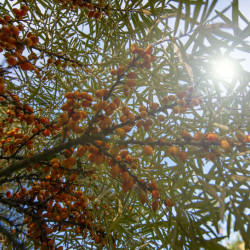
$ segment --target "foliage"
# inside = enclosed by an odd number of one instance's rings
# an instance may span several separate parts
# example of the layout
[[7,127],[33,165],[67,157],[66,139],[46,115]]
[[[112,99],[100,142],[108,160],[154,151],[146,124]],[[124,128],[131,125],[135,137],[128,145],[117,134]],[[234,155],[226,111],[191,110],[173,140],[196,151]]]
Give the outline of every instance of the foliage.
[[[250,246],[249,237],[249,217],[247,213],[249,202],[249,147],[250,143],[249,102],[249,72],[245,71],[240,60],[233,57],[235,52],[249,53],[250,49],[247,41],[249,22],[239,9],[237,0],[220,12],[216,10],[217,0],[195,1],[188,0],[150,1],[135,1],[29,0],[5,1],[0,4],[0,48],[2,59],[0,86],[1,124],[0,183],[0,233],[3,246],[18,249],[77,249],[100,248],[155,249],[159,247],[166,249],[225,249],[219,242],[226,236],[220,236],[220,221],[227,220],[227,236],[231,230],[231,220],[235,219],[233,231],[239,230],[247,250]],[[213,76],[212,67],[218,56],[232,59],[238,70],[229,83]],[[225,15],[226,10],[231,10],[232,16]]]

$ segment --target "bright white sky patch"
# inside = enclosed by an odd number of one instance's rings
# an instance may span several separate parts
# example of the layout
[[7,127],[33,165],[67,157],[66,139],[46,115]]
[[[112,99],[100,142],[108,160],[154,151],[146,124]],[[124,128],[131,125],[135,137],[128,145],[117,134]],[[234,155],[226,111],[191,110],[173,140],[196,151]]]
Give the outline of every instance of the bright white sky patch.
[[218,59],[215,63],[213,67],[213,73],[215,77],[220,79],[221,80],[228,81],[226,80],[231,80],[236,72],[236,66],[234,62],[229,59]]

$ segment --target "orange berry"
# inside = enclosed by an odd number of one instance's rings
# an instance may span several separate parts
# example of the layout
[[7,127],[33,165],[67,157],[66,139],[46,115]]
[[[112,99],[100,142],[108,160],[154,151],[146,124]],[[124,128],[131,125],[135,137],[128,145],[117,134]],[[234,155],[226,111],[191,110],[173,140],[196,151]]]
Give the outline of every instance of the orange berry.
[[128,116],[128,120],[130,121],[134,121],[135,119],[135,115],[133,113],[129,113]]
[[217,135],[213,133],[209,133],[207,136],[207,140],[211,141],[211,142],[215,143],[219,141],[219,139],[218,135]]
[[66,158],[66,165],[69,166],[74,166],[77,162],[74,156],[69,156],[71,157]]
[[20,68],[23,70],[32,70],[34,68],[32,64],[29,62],[25,62],[20,64]]
[[121,100],[117,97],[116,97],[113,102],[115,103],[118,108],[121,104]]
[[130,48],[130,50],[133,54],[137,54],[138,52],[138,48],[139,48],[137,44],[133,43]]
[[179,99],[181,99],[185,97],[186,92],[185,91],[181,91],[176,94]]
[[33,43],[31,38],[25,38],[23,42],[23,44],[29,47],[30,47],[34,44]]
[[148,115],[147,111],[142,111],[140,112],[140,116],[142,119],[146,119]]
[[111,69],[110,71],[111,75],[116,76],[114,75],[118,75],[118,71],[114,69]]
[[123,123],[125,123],[128,119],[127,115],[123,115],[120,117],[120,121]]
[[164,122],[166,118],[164,115],[158,115],[158,117],[157,117],[160,122]]
[[136,79],[138,77],[137,73],[133,72],[131,72],[127,74],[127,78],[130,79]]
[[192,138],[192,137],[188,132],[184,131],[182,133],[182,138],[186,140],[191,140]]
[[176,97],[173,95],[169,95],[168,97],[168,101],[172,102],[176,100]]
[[159,104],[157,103],[152,103],[150,107],[151,110],[156,110],[159,106]]
[[139,111],[142,112],[143,111],[147,111],[147,108],[143,105],[139,107]]
[[113,178],[114,178],[118,177],[120,173],[120,169],[119,166],[113,165],[115,166],[111,166],[111,174]]
[[145,64],[146,63],[150,63],[151,61],[151,56],[149,54],[145,54],[143,58]]
[[29,6],[23,5],[21,6],[21,10],[22,10],[26,12],[28,12],[29,8],[27,7]]
[[15,57],[13,56],[9,56],[11,57],[8,57],[7,61],[9,65],[12,65],[13,66],[17,64],[18,63]]
[[186,152],[182,151],[181,151],[179,155],[179,157],[181,161],[186,162],[187,160],[187,156]]
[[125,73],[126,71],[126,67],[124,66],[119,66],[117,70],[117,72],[119,75]]
[[248,135],[245,137],[245,140],[248,144],[250,141],[250,135]]
[[95,155],[95,160],[93,161],[97,164],[101,164],[105,162],[106,158],[104,154],[102,153],[100,154]]
[[121,177],[122,179],[122,180],[126,181],[130,176],[128,172],[126,171],[124,172],[123,172]]
[[160,198],[160,194],[158,190],[153,190],[152,193],[153,198],[158,199]]
[[155,212],[159,207],[159,202],[156,200],[154,200],[152,204],[152,208]]
[[47,129],[45,130],[41,133],[45,136],[50,136],[51,133],[50,130]]
[[146,147],[145,145],[143,150],[145,154],[149,156],[152,155],[153,155],[153,149],[150,145],[146,145]]
[[143,120],[139,120],[136,124],[137,127],[139,128],[143,126],[144,126],[144,121]]
[[149,184],[149,188],[152,190],[158,190],[158,187],[156,183],[152,182]]
[[83,157],[87,150],[87,147],[85,146],[80,146],[77,151],[76,155],[79,157]]
[[168,207],[173,207],[174,205],[174,204],[170,198],[168,198],[167,201],[164,201],[164,205]]
[[116,134],[123,137],[124,135],[125,137],[126,133],[124,129],[120,128],[116,128],[115,131]]
[[220,142],[220,144],[221,148],[225,150],[226,151],[230,149],[230,144],[226,139],[222,139]]
[[127,106],[123,106],[125,107],[122,107],[122,110],[123,114],[128,115],[129,115],[130,111],[130,110]]
[[198,141],[202,140],[205,136],[202,132],[198,132],[194,135],[193,140]]
[[127,84],[128,87],[132,88],[136,86],[136,81],[134,80],[130,80],[132,79],[128,80],[126,84]]
[[100,11],[96,11],[95,14],[95,16],[94,16],[96,19],[100,19],[102,17],[102,13]]
[[179,148],[178,148],[174,146],[170,146],[168,149],[168,154],[171,156],[177,156],[178,155],[180,151]]
[[95,11],[90,11],[88,14],[88,18],[91,18],[95,16]]

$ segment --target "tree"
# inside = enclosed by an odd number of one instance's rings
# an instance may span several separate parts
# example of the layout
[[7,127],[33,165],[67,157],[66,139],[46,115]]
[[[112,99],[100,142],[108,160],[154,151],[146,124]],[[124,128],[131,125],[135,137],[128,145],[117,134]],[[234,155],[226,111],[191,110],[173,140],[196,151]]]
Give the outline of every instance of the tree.
[[[26,0],[1,2],[0,52],[3,59],[0,82],[1,128],[0,180],[1,184],[0,207],[0,231],[3,248],[24,249],[86,249],[90,248],[165,249],[225,249],[219,242],[225,237],[220,235],[220,221],[227,220],[227,236],[231,230],[231,219],[235,220],[233,231],[239,230],[246,248],[249,249],[249,217],[247,213],[249,202],[249,147],[250,143],[249,104],[249,74],[233,53],[241,51],[244,57],[250,50],[247,38],[249,31],[249,22],[239,9],[237,0],[221,11],[216,11],[216,4],[222,1],[138,1]],[[212,68],[218,56],[233,61],[238,70],[228,82],[215,77]],[[231,10],[232,15],[225,14],[227,10]]]

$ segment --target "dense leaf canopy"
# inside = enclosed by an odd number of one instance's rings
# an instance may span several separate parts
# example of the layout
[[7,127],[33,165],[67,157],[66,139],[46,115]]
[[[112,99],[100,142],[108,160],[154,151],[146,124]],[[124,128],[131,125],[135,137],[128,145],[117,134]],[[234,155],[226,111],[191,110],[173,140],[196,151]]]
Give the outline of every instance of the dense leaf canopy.
[[[0,228],[2,249],[159,249],[224,249],[220,241],[238,230],[244,242],[246,249],[250,248],[249,200],[250,104],[249,72],[244,68],[244,60],[250,51],[249,42],[249,22],[239,9],[238,1],[202,0],[135,1],[119,0],[25,0],[11,1],[5,0],[0,3],[0,118]],[[224,78],[217,74],[221,59],[231,63],[234,69],[228,69]],[[217,9],[222,2],[229,4]]]

